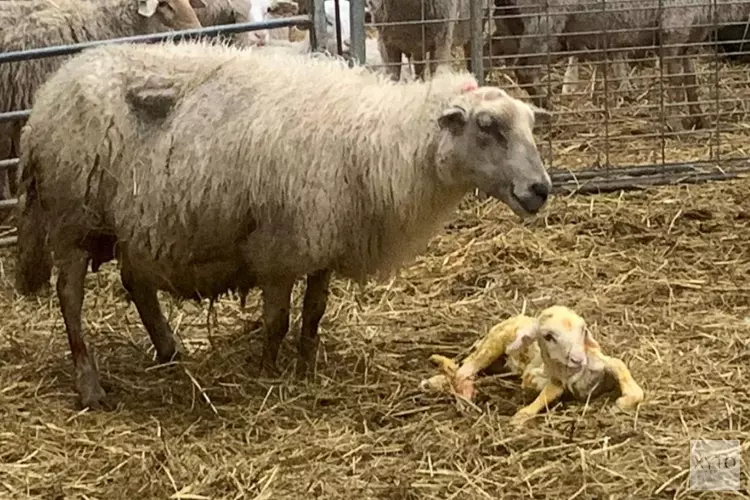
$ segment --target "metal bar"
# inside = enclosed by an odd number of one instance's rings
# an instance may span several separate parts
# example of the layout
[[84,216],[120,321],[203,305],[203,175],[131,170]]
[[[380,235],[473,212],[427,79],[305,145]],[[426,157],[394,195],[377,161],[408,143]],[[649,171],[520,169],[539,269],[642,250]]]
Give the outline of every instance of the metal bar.
[[1,171],[18,166],[19,162],[19,158],[9,158],[11,159],[0,160],[0,171]]
[[336,43],[337,53],[339,56],[343,55],[342,39],[341,34],[341,19],[340,0],[334,0],[334,7],[335,13],[334,18],[336,39]]
[[483,17],[484,15],[483,2],[487,0],[470,0],[471,18],[471,40],[470,38],[472,72],[480,85],[484,83],[485,79],[482,54],[483,50]]
[[324,0],[312,0],[313,8],[311,12],[312,16],[311,47],[313,51],[323,52],[325,50],[327,39],[327,33],[326,26],[327,26]]
[[642,177],[635,179],[612,179],[587,183],[583,185],[575,184],[554,186],[552,190],[553,194],[567,194],[584,195],[601,194],[622,191],[643,190],[649,187],[664,186],[671,186],[681,184],[695,184],[709,182],[733,180],[748,174],[747,170],[742,172],[708,173],[684,176],[670,179],[662,175]]
[[17,121],[24,120],[28,118],[30,114],[30,110],[19,110],[15,111],[0,113],[0,123],[4,122]]
[[10,237],[6,237],[0,238],[0,248],[5,247],[14,246],[17,242],[17,238],[16,236],[12,236]]
[[365,9],[365,0],[350,0],[350,20],[351,38],[350,55],[360,64],[366,64],[366,56]]
[[[292,26],[307,25],[311,23],[309,16],[305,15],[271,19],[260,22],[249,22],[223,25],[194,29],[118,38],[65,45],[47,47],[0,53],[0,64],[76,53],[86,49],[104,45],[127,43],[155,43],[167,41],[177,41],[189,38],[197,38],[203,36],[213,36],[224,33],[236,33]],[[323,0],[315,0],[323,8]],[[325,15],[322,20],[325,24]]]

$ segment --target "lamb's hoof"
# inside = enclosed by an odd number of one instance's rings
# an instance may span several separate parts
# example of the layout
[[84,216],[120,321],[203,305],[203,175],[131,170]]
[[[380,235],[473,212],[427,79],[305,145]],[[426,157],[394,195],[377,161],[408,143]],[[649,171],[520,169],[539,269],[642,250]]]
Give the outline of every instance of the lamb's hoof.
[[157,353],[157,362],[160,364],[166,364],[176,362],[183,360],[184,354],[184,348],[180,345],[170,352]]
[[616,405],[619,409],[623,411],[628,412],[635,410],[639,404],[643,399],[643,395],[636,395],[626,395],[619,397],[616,401]]
[[510,423],[513,427],[518,428],[525,426],[528,422],[530,420],[534,417],[534,414],[527,412],[523,410],[520,410],[510,418]]

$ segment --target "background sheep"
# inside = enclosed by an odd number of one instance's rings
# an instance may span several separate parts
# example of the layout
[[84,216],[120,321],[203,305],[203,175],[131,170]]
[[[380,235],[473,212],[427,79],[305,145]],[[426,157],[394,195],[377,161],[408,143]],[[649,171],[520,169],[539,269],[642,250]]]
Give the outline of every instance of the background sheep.
[[[100,47],[86,52],[62,68],[40,90],[22,138],[23,199],[19,239],[19,290],[30,294],[44,282],[38,278],[43,262],[27,258],[47,231],[59,273],[57,291],[74,358],[77,387],[84,406],[97,406],[104,398],[95,366],[81,335],[80,317],[86,265],[113,259],[115,242],[125,285],[162,360],[175,354],[174,339],[156,298],[157,288],[190,298],[216,295],[237,284],[237,275],[262,288],[266,339],[262,365],[273,374],[280,344],[289,328],[290,291],[298,276],[308,275],[299,348],[302,370],[315,358],[318,324],[325,311],[328,283],[332,272],[361,281],[374,274],[385,275],[411,259],[453,213],[462,197],[476,185],[507,204],[519,215],[534,213],[544,205],[551,185],[532,137],[535,109],[495,88],[479,88],[471,74],[442,74],[428,84],[419,82],[394,85],[385,77],[335,61],[261,51],[242,51],[218,45],[182,44],[177,45]],[[109,65],[119,69],[111,78],[126,80],[125,92],[103,94],[86,88],[102,84],[87,75]],[[172,63],[144,68],[137,55],[160,52]],[[188,83],[174,67],[187,60],[197,76]],[[132,138],[132,129],[148,131]],[[85,138],[86,145],[70,140],[74,137]],[[122,116],[124,107],[135,110]]]
[[[201,28],[193,7],[204,7],[203,0],[101,0],[94,2],[87,0],[55,0],[56,7],[32,12],[16,21],[14,25],[4,28],[0,51],[4,52],[143,34],[175,29]],[[34,92],[69,56],[60,56],[0,64],[0,113],[31,108]],[[19,156],[19,141],[21,124],[17,122],[1,122],[0,127],[0,160]],[[15,169],[6,171],[11,193],[15,195]],[[1,184],[5,183],[5,176],[0,174]],[[6,190],[0,184],[0,196]]]
[[750,4],[736,4],[720,0],[714,12],[712,4],[696,5],[683,0],[664,0],[661,15],[656,0],[639,0],[635,2],[622,0],[606,0],[605,13],[601,3],[588,3],[577,0],[554,0],[547,4],[554,17],[539,12],[536,0],[509,0],[522,16],[523,36],[518,43],[518,57],[516,73],[519,84],[527,87],[536,104],[548,106],[548,96],[542,96],[538,82],[546,60],[546,53],[564,50],[586,51],[593,58],[600,58],[602,41],[596,36],[580,36],[575,34],[589,31],[591,26],[597,26],[607,32],[607,46],[613,50],[654,45],[660,37],[664,50],[666,72],[674,86],[671,90],[672,100],[681,102],[683,91],[686,95],[689,115],[681,121],[675,117],[668,121],[673,128],[705,127],[705,121],[698,103],[697,84],[692,58],[688,57],[694,46],[708,38],[714,19],[720,25],[747,19],[750,9]]
[[[463,46],[468,68],[471,72],[470,58],[471,54],[470,39],[470,6],[468,0],[367,0],[367,4],[372,16],[374,23],[400,23],[413,22],[409,24],[377,26],[378,36],[381,41],[381,57],[387,65],[387,71],[394,80],[399,80],[402,59],[404,55],[412,59],[416,78],[423,78],[426,58],[429,53],[431,59],[430,68],[433,75],[438,65],[449,65],[452,60],[451,50],[453,46]],[[427,21],[454,20],[458,18],[468,19],[464,21],[439,23],[432,22],[424,23],[412,23],[423,19]]]

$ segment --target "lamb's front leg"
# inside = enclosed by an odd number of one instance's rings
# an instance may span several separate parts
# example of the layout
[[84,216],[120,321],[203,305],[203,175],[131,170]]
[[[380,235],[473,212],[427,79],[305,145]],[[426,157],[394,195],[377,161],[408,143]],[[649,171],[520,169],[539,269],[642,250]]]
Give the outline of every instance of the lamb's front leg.
[[543,389],[533,402],[517,411],[510,420],[511,425],[517,426],[521,426],[544,409],[548,407],[562,396],[564,389],[560,384],[554,381],[550,381]]
[[599,357],[603,362],[608,373],[615,377],[619,386],[621,396],[618,398],[616,403],[618,407],[626,411],[635,409],[644,399],[644,392],[634,379],[630,371],[625,364],[620,359],[600,354]]

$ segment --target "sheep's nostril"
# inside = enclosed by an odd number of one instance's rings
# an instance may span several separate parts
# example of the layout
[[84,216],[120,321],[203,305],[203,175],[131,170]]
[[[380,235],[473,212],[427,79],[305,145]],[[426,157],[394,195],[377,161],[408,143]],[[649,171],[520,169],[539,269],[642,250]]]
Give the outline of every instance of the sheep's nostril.
[[550,189],[548,184],[544,183],[533,183],[530,190],[544,202],[547,200],[549,193]]

